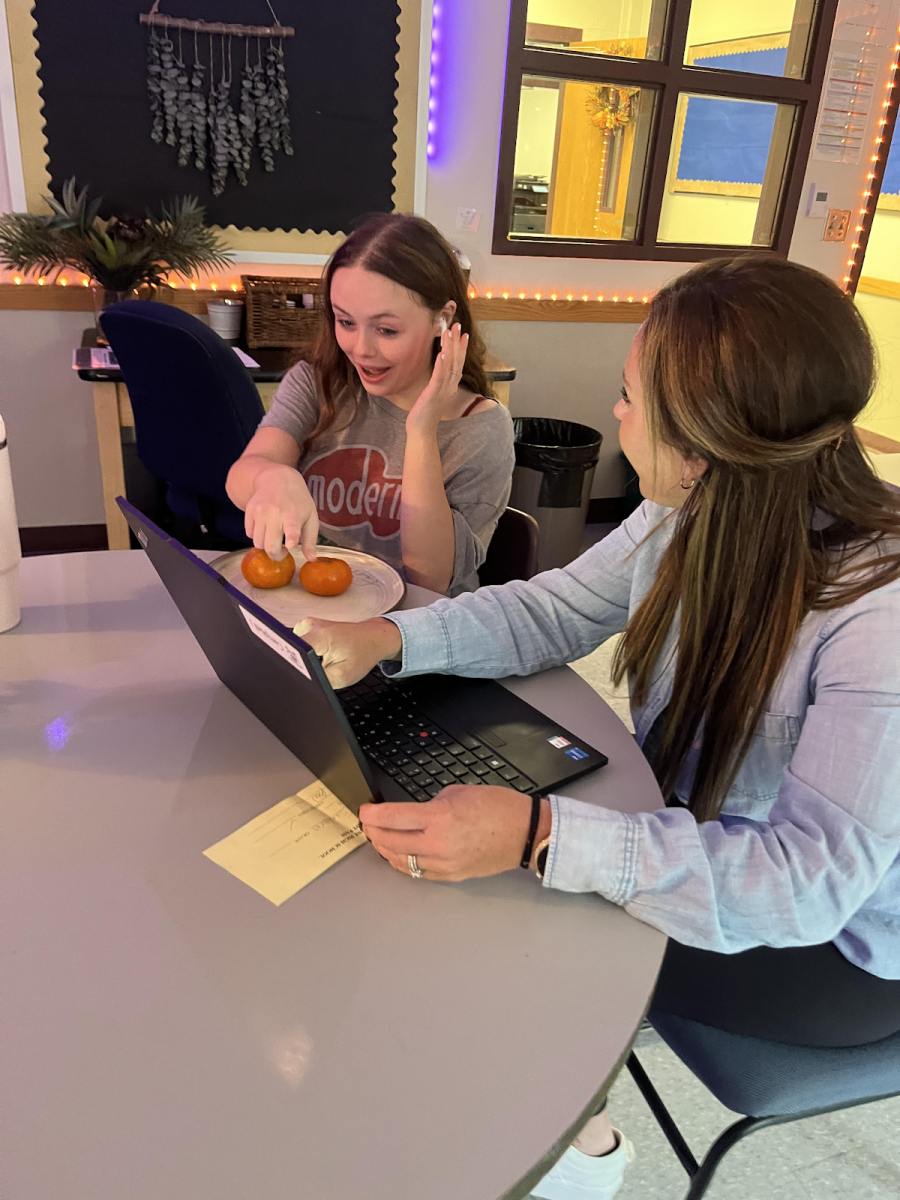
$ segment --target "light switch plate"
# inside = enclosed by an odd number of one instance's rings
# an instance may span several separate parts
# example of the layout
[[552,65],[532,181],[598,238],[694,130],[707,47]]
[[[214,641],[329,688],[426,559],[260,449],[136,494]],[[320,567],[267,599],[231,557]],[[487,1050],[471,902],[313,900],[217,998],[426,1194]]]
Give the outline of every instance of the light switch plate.
[[849,230],[853,210],[829,209],[822,240],[829,242],[845,242]]

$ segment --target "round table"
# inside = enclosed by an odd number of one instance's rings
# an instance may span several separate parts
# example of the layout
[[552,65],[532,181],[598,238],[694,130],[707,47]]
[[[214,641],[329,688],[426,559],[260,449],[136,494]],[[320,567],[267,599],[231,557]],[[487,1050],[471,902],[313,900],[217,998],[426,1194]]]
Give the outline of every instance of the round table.
[[[203,856],[203,850],[312,780],[307,770],[219,683],[142,551],[33,557],[22,563],[23,623],[0,639],[3,781],[0,803],[0,975],[3,979],[0,1146],[5,1192],[19,1200],[401,1200],[493,1200],[523,1196],[580,1127],[627,1052],[652,990],[664,949],[664,936],[596,896],[553,893],[523,870],[452,886],[418,882],[392,871],[367,844],[278,909]],[[662,802],[652,774],[629,733],[595,692],[567,667],[506,685],[608,754],[610,765],[566,790],[626,811],[651,810]]]

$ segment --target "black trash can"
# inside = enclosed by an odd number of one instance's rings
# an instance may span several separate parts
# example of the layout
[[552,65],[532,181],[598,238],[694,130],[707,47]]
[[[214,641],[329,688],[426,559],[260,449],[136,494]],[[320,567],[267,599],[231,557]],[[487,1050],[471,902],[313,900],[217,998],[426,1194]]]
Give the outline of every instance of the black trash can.
[[514,422],[516,466],[514,470],[510,506],[529,513],[537,520],[541,534],[538,563],[540,571],[566,565],[580,554],[592,483],[603,435],[591,427],[551,418],[515,418]]

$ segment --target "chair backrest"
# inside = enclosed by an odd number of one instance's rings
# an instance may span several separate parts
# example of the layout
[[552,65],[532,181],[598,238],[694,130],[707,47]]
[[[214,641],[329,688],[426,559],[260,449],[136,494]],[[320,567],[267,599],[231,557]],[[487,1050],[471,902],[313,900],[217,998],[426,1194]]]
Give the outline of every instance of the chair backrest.
[[230,346],[197,318],[173,306],[147,301],[129,301],[109,307],[99,321],[121,368],[134,411],[138,455],[147,469],[177,490],[208,498],[227,511],[234,509],[225,492],[226,473],[253,436],[264,410],[253,380]]
[[502,584],[515,579],[529,580],[537,571],[539,539],[539,527],[536,520],[530,515],[513,508],[507,508],[501,516],[489,546],[486,558],[478,572],[480,585]]

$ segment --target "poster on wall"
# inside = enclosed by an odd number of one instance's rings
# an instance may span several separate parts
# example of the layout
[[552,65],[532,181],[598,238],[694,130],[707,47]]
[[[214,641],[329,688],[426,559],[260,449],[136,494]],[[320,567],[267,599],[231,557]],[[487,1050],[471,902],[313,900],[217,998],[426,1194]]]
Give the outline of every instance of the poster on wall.
[[[273,0],[279,28],[293,34],[276,38],[252,32],[273,28],[273,11],[265,0],[96,0],[74,7],[69,0],[35,0],[34,10],[49,170],[54,193],[70,176],[104,198],[104,211],[141,215],[178,195],[197,195],[211,224],[244,228],[342,233],[365,213],[393,209],[399,5],[395,0]],[[141,24],[141,15],[153,14],[154,24]],[[181,19],[182,24],[167,26],[168,17]]]
[[[777,111],[776,104],[691,95],[682,106],[676,131],[677,157],[670,187],[672,191],[732,196],[760,197]],[[691,48],[686,59],[692,66],[783,77],[788,49],[789,33],[739,39]]]

